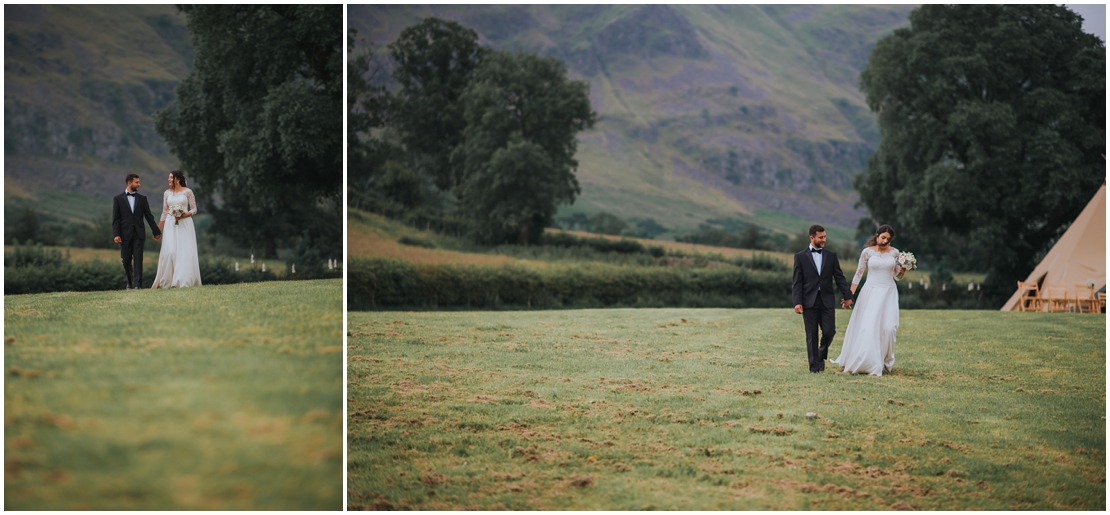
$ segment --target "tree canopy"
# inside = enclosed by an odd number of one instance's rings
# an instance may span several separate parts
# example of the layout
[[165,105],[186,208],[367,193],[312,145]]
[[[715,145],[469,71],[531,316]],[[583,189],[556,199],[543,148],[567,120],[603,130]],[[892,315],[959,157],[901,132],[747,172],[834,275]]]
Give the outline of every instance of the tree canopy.
[[[189,176],[204,186],[196,191],[214,214],[213,230],[232,237],[244,245],[258,245],[272,256],[277,245],[295,246],[299,239],[309,237],[316,250],[330,256],[339,256],[342,248],[342,101],[343,91],[342,6],[326,5],[182,5],[196,52],[193,72],[179,85],[174,102],[155,115],[155,125]],[[215,195],[222,203],[218,206],[211,202]]]
[[478,33],[455,22],[429,17],[420,23],[403,29],[397,40],[388,45],[395,67],[392,75],[401,87],[394,100],[396,104],[391,110],[391,121],[399,132],[406,147],[426,158],[421,164],[434,179],[438,189],[446,190],[458,185],[461,179],[450,161],[450,154],[460,143],[466,123],[460,98],[487,49],[478,45]]
[[598,117],[589,104],[587,83],[566,79],[566,66],[556,58],[520,52],[494,51],[482,62],[461,97],[466,125],[462,141],[452,155],[452,163],[460,163],[464,178],[459,189],[459,205],[474,218],[478,239],[493,243],[515,241],[520,244],[536,243],[544,228],[552,222],[557,205],[572,202],[581,189],[573,173],[578,164],[574,157],[577,146],[577,133],[592,126]]
[[897,227],[901,247],[936,263],[945,261],[965,269],[975,268],[989,272],[986,287],[994,296],[1008,295],[1074,219],[1105,180],[1105,98],[1105,47],[1097,37],[1082,32],[1080,17],[1060,5],[923,5],[909,14],[910,27],[896,30],[876,43],[859,81],[870,108],[877,113],[882,138],[878,149],[854,183],[873,220]]
[[[572,203],[580,190],[575,176],[577,133],[592,126],[598,117],[590,107],[587,83],[567,79],[567,67],[557,59],[524,52],[508,53],[478,46],[476,33],[454,22],[430,18],[403,30],[397,41],[388,44],[396,86],[391,93],[374,84],[377,69],[371,47],[351,61],[356,70],[350,80],[359,82],[347,104],[356,134],[348,154],[358,158],[361,169],[348,169],[371,192],[354,194],[355,203],[366,202],[385,213],[418,223],[467,232],[476,240],[488,243],[536,243],[561,203]],[[382,113],[371,120],[367,113],[380,107]]]

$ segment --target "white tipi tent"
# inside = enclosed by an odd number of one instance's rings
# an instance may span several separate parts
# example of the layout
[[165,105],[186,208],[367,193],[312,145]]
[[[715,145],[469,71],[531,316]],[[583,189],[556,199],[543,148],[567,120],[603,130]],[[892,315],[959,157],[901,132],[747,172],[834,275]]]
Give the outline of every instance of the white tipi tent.
[[[1083,284],[1093,281],[1096,291],[1106,285],[1106,187],[1105,182],[1088,204],[1058,241],[1027,278],[1025,282],[1052,283],[1063,283],[1071,290],[1073,284]],[[1015,292],[1002,308],[1002,312],[1016,309],[1020,292]]]

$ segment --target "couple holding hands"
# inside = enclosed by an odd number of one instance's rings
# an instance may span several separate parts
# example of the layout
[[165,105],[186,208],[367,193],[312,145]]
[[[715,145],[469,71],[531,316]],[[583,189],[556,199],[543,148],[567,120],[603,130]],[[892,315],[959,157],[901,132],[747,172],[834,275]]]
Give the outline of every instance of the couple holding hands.
[[[850,289],[841,269],[836,253],[826,248],[826,231],[821,225],[814,225],[809,228],[810,247],[794,255],[793,280],[793,295],[794,311],[802,316],[804,321],[810,372],[817,373],[824,370],[829,348],[835,334],[834,280],[842,295],[841,307],[846,309],[855,305],[850,318],[840,356],[830,361],[848,373],[865,373],[881,377],[883,371],[892,372],[894,363],[894,346],[899,320],[897,283],[913,265],[900,258],[900,252],[890,245],[895,233],[889,225],[881,225],[864,246]],[[868,280],[857,294],[864,272],[869,270]]]
[[155,240],[163,240],[158,262],[158,269],[152,289],[201,285],[195,228],[192,219],[197,210],[194,193],[188,188],[184,173],[176,170],[168,175],[168,187],[163,194],[162,215],[156,224],[146,197],[138,193],[141,183],[138,175],[130,174],[125,177],[126,187],[125,192],[113,198],[112,225],[114,242],[120,245],[123,265],[127,281],[126,289],[142,289],[142,269],[146,230],[144,222],[148,223]]

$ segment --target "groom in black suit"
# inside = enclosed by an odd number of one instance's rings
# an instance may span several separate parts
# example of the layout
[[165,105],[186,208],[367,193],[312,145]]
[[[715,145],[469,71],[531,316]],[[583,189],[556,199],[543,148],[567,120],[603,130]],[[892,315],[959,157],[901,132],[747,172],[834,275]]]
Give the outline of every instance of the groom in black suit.
[[145,236],[144,218],[149,224],[155,240],[159,240],[161,236],[157,223],[150,210],[146,197],[137,193],[141,183],[137,174],[130,174],[125,177],[126,189],[124,193],[113,198],[113,206],[112,223],[114,242],[121,245],[121,256],[127,280],[127,289],[140,289],[142,281],[142,266]]
[[[810,247],[794,255],[793,280],[793,292],[794,312],[803,315],[810,371],[815,374],[824,370],[829,348],[835,334],[834,279],[843,296],[842,308],[851,307],[853,296],[841,269],[837,256],[833,251],[825,249],[826,237],[825,229],[819,225],[812,225],[809,230]],[[820,345],[818,338],[818,327],[821,331]]]

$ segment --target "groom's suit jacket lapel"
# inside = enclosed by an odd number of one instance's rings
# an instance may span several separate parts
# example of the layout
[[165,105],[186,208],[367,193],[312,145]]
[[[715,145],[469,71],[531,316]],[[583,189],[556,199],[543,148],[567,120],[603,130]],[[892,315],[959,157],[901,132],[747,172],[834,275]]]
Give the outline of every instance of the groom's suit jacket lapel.
[[117,197],[119,202],[121,203],[121,214],[132,216],[135,214],[139,213],[140,203],[141,196],[136,195],[135,200],[135,208],[136,209],[132,210],[126,194],[122,194]]

